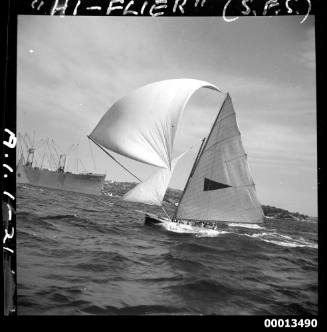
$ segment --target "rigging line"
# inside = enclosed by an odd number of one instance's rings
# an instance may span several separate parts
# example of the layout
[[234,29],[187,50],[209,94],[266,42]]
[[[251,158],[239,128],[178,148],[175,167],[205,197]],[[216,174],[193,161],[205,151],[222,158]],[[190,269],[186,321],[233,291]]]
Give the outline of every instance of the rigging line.
[[51,142],[55,152],[58,158],[59,158],[58,152],[57,152],[54,140],[52,138]]
[[72,154],[75,153],[78,146],[78,144],[74,144],[69,148],[69,152],[68,150],[67,155],[68,153]]
[[[47,144],[50,156],[49,161],[50,159],[50,167],[54,169],[56,168],[56,160],[53,155],[51,149],[51,145],[50,147],[49,142],[47,142]],[[52,165],[54,164],[55,166]]]
[[[77,144],[76,147],[76,166],[77,164],[76,168],[77,167],[76,171],[78,174],[78,164],[80,160],[79,157],[79,148],[78,150],[79,144]],[[82,166],[83,168],[83,165]]]
[[91,153],[91,155],[94,165],[95,170],[97,170],[96,167],[96,165],[94,157],[92,148],[90,142],[90,140],[88,140],[89,145]]
[[67,155],[73,152],[73,148],[75,147],[75,144],[71,144],[68,149],[66,153]]
[[48,161],[48,167],[51,171],[51,163],[48,155],[46,154],[45,156]]
[[42,163],[41,161],[41,166],[40,166],[42,169],[45,156],[45,151],[43,154]]
[[94,141],[90,136],[86,136],[93,142],[102,150],[111,158],[124,169],[130,174],[138,180],[138,181],[142,182],[142,180],[140,179],[130,171],[115,158],[101,146]]
[[72,145],[70,145],[67,151],[67,156],[71,151],[71,150],[74,145],[73,143]]
[[168,213],[162,204],[161,207],[165,214],[168,218],[171,222],[172,221]]
[[168,200],[165,199],[162,201],[173,206],[174,206],[176,205],[172,202]]
[[54,165],[53,157],[50,151],[49,160],[50,164],[50,168],[52,169],[56,168],[52,165]]
[[193,166],[190,173],[190,177],[192,177],[197,166],[200,158],[200,156],[203,150],[205,141],[206,141],[206,137],[205,136],[202,140],[200,148],[197,155]]
[[31,146],[30,138],[29,137],[27,133],[26,132],[23,138],[23,141],[27,149],[30,147],[28,146]]
[[81,164],[84,169],[84,171],[88,172],[87,171],[87,168],[86,170],[85,166],[80,158],[77,159],[79,160]]
[[23,150],[21,145],[20,147],[19,155],[20,157],[23,153]]
[[46,143],[47,144],[48,152],[49,153],[51,158],[52,158],[52,154],[51,147],[48,139]]
[[28,146],[32,147],[32,141],[28,134],[26,133],[25,135],[27,143],[28,143]]
[[[66,154],[68,160],[68,156],[70,158],[69,163],[70,161],[70,165],[67,160],[67,164],[66,168],[67,170],[70,169],[72,173],[74,170],[74,161],[77,157],[76,155],[76,151],[75,151],[78,145],[79,144],[72,144],[69,148]],[[69,164],[69,168],[68,166]]]
[[42,146],[43,139],[41,137],[41,139],[36,141],[35,144],[35,148],[39,148],[38,149]]
[[32,145],[34,148],[35,140],[35,130],[33,130],[33,140]]

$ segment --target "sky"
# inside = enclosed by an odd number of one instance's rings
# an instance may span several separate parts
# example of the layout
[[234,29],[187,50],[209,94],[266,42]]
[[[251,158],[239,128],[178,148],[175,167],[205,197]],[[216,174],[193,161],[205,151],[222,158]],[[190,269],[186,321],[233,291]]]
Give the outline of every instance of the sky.
[[[49,137],[55,141],[60,152],[70,151],[67,168],[73,170],[82,166],[89,171],[107,174],[107,180],[135,182],[135,179],[108,157],[86,137],[94,128],[103,115],[115,101],[140,86],[160,80],[178,78],[195,78],[212,83],[231,96],[243,142],[259,199],[262,204],[271,205],[317,217],[317,165],[315,45],[314,17],[310,17],[301,24],[302,17],[295,16],[271,17],[242,17],[228,24],[220,17],[102,17],[18,16],[17,60],[17,132],[31,136],[41,151],[40,139]],[[207,136],[224,96],[203,88],[195,93],[187,105],[181,127],[176,138],[174,155],[190,150],[177,166],[169,187],[183,189],[203,137]],[[116,158],[144,180],[156,169],[114,154]],[[77,156],[83,163],[77,164]]]

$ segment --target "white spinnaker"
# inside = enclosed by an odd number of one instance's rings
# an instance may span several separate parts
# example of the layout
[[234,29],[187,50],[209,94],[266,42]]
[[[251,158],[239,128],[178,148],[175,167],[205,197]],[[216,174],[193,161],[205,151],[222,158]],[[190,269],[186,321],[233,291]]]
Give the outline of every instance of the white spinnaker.
[[112,105],[99,122],[93,131],[89,136],[94,142],[110,150],[135,160],[152,165],[165,168],[170,168],[171,166],[173,144],[176,131],[186,104],[189,99],[194,92],[202,87],[220,91],[217,87],[207,82],[193,79],[173,79],[153,83],[135,90]]
[[257,198],[254,183],[249,171],[245,152],[242,144],[239,130],[237,125],[235,112],[229,95],[227,95],[200,156],[192,176],[190,177],[176,212],[176,217],[180,219],[193,220],[219,221],[256,223],[263,221],[263,212],[260,204]]
[[175,167],[178,161],[183,157],[186,152],[184,152],[172,161],[171,165],[171,169],[161,168],[157,170],[154,174],[143,182],[142,182],[126,193],[122,198],[122,200],[143,203],[151,205],[161,205],[163,200]]

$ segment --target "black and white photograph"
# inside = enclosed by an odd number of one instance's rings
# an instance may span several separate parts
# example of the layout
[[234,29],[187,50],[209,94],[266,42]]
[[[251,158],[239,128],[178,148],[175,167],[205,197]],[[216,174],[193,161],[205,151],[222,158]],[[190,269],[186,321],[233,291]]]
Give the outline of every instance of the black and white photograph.
[[318,314],[318,229],[315,16],[194,17],[18,15],[17,20],[16,246],[17,256],[17,315],[210,315],[313,316]]

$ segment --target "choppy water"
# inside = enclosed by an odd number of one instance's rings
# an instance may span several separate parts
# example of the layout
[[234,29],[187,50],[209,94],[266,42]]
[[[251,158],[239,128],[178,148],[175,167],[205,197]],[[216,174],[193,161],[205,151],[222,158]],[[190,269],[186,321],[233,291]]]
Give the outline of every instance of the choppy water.
[[[155,213],[157,209],[121,201],[116,196],[126,192],[126,185],[106,184],[106,190],[114,195],[97,198],[93,196],[25,186],[17,186],[17,215],[18,315],[37,314],[75,315],[98,314],[105,315],[128,314],[212,314],[223,315],[254,314],[258,315],[317,314],[317,278],[318,260],[317,223],[274,220],[265,221],[262,225],[232,224],[217,231],[197,232],[187,227],[144,225],[144,215],[136,210],[146,210]],[[171,192],[171,198],[176,200],[176,195]]]

